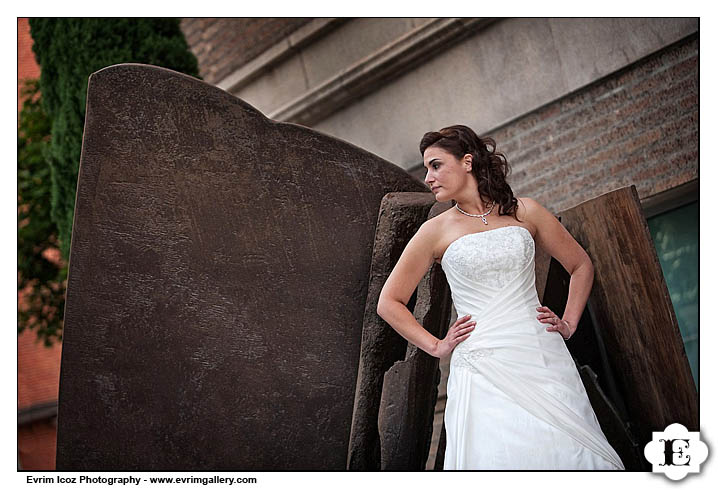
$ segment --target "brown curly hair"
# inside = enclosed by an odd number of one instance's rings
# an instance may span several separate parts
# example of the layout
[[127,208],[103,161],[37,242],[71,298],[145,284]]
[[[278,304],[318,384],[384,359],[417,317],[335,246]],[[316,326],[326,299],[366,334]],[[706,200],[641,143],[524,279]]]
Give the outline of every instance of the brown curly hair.
[[422,137],[419,147],[422,156],[428,147],[435,146],[443,149],[458,159],[462,158],[467,154],[472,155],[472,172],[478,183],[478,190],[482,198],[488,198],[489,202],[494,201],[499,205],[499,215],[510,215],[517,219],[516,215],[518,204],[511,188],[506,181],[506,177],[510,174],[510,168],[505,155],[496,152],[496,143],[491,137],[481,138],[469,127],[462,125],[453,125],[437,131],[428,132]]

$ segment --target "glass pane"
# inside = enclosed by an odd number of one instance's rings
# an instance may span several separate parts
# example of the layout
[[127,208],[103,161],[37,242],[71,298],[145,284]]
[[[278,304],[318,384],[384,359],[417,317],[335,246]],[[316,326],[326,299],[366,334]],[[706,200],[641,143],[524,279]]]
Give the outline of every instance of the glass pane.
[[698,387],[698,276],[698,240],[699,206],[698,201],[647,219],[652,238],[654,242],[680,329],[696,387]]

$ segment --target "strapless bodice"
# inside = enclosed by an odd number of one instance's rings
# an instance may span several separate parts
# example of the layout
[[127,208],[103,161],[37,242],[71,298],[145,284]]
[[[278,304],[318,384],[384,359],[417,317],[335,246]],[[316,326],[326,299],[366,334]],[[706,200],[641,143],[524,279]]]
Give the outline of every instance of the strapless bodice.
[[447,248],[443,256],[442,264],[449,262],[452,269],[460,272],[468,278],[493,289],[500,289],[521,272],[525,265],[534,259],[535,250],[533,237],[527,229],[520,226],[512,225],[476,233],[466,234],[453,241]]
[[464,235],[455,240],[447,247],[442,260],[442,266],[450,286],[453,302],[459,317],[469,313],[478,322],[475,331],[487,332],[492,321],[500,318],[504,321],[535,319],[537,313],[535,309],[539,304],[535,286],[535,272],[534,268],[535,246],[531,233],[524,227],[512,225],[481,232]]

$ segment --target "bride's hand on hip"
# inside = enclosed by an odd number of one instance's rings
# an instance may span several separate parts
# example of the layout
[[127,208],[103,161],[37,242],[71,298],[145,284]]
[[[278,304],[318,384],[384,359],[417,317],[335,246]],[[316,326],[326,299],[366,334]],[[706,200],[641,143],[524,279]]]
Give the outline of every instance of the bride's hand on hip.
[[543,323],[548,323],[549,325],[545,330],[549,332],[558,331],[566,341],[572,336],[575,331],[575,326],[571,326],[569,322],[561,319],[547,307],[542,306],[537,308],[540,313],[537,317],[538,320]]
[[465,315],[457,320],[449,329],[444,339],[438,341],[437,343],[435,357],[442,358],[450,354],[457,345],[468,337],[475,327],[476,321],[470,321],[471,315]]

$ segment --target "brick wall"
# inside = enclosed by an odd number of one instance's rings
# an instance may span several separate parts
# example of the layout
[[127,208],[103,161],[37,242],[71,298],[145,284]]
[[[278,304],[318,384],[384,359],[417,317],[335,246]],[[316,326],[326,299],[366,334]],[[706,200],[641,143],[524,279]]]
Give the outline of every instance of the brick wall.
[[[620,187],[635,184],[641,199],[698,178],[698,38],[695,34],[596,82],[489,132],[496,141],[498,150],[506,155],[513,170],[509,180],[516,196],[532,197],[555,213]],[[426,172],[421,167],[411,171],[422,180]]]
[[56,440],[56,424],[54,419],[36,422],[28,425],[18,427],[18,448],[19,456],[23,470],[55,470]]
[[18,348],[18,409],[23,409],[53,401],[57,401],[59,384],[61,352],[61,344],[56,344],[48,348],[42,342],[38,342],[36,332],[27,330],[17,336]]
[[32,39],[30,35],[29,23],[27,18],[17,18],[18,36],[18,48],[17,52],[18,76],[18,111],[21,111],[20,91],[21,85],[21,81],[25,79],[39,78],[40,74],[40,68],[37,64],[32,49]]
[[584,88],[491,132],[500,150],[505,152],[513,170],[510,182],[517,196],[531,196],[556,212],[620,187],[635,184],[641,199],[698,178],[698,37],[691,36]]
[[186,18],[181,21],[181,27],[190,48],[199,61],[200,74],[207,83],[216,84],[224,78],[303,25],[312,20],[311,18]]
[[[17,403],[18,413],[23,413],[35,407],[56,403],[58,398],[61,351],[61,345],[57,344],[49,348],[38,342],[35,332],[27,330],[17,337],[17,351],[18,355],[17,372],[18,386],[17,390],[18,398]],[[18,454],[23,469],[48,470],[55,470],[56,418],[51,415],[43,415],[41,419],[18,426]],[[32,49],[33,43],[27,18],[18,18],[18,112],[21,108],[19,97],[21,80],[40,77],[40,68],[37,64]],[[23,304],[24,299],[21,291],[18,295],[18,305]]]

